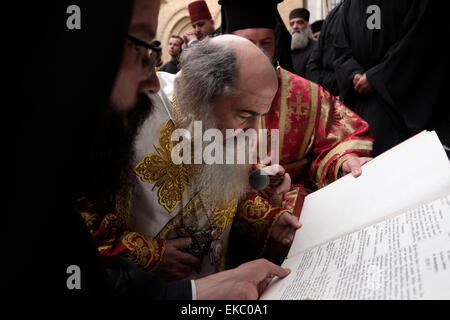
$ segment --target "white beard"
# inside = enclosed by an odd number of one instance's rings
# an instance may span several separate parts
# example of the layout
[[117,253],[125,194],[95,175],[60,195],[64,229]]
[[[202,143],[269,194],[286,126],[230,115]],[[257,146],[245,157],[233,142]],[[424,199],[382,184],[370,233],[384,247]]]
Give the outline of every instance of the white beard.
[[296,31],[292,33],[291,48],[292,51],[306,48],[310,40],[310,33],[312,32],[307,32],[308,28],[300,31]]
[[241,164],[215,164],[211,165],[203,164],[200,169],[200,173],[195,180],[195,185],[196,189],[206,191],[207,198],[209,202],[206,206],[219,208],[224,207],[232,201],[234,200],[238,200],[246,194],[250,190],[249,181],[249,176],[251,165]]
[[[237,139],[238,143],[235,143],[230,146],[224,145],[223,154],[224,164],[209,164],[203,163],[198,166],[199,173],[194,182],[195,190],[199,191],[203,190],[207,196],[204,200],[210,202],[206,205],[210,208],[214,207],[218,208],[227,206],[232,200],[238,200],[246,194],[250,190],[249,177],[252,166],[246,158],[246,164],[236,164],[237,156],[237,150],[245,148],[246,140],[241,141]],[[199,120],[202,120],[203,132],[211,128],[220,128],[210,112],[204,112]],[[235,164],[226,164],[227,147],[234,148]],[[203,151],[205,147],[211,142],[203,142]],[[248,154],[248,144],[246,149]],[[223,134],[225,140],[225,132]]]

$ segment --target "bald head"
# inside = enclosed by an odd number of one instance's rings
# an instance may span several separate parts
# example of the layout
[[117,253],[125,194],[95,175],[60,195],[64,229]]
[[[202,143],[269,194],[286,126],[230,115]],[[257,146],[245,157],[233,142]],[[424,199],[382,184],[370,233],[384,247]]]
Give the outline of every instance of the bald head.
[[181,57],[181,69],[182,75],[176,81],[175,90],[181,104],[196,116],[201,117],[205,115],[210,115],[219,129],[257,128],[260,117],[268,112],[278,88],[278,81],[275,71],[268,58],[252,43],[246,39],[232,35],[223,35],[214,38],[206,39],[201,41],[184,52]]
[[241,91],[245,91],[249,93],[266,97],[273,97],[277,91],[278,85],[276,74],[271,63],[265,54],[255,45],[250,41],[242,37],[233,35],[223,35],[211,39],[211,44],[217,44],[218,46],[231,48],[234,52],[236,58],[238,77],[237,89]]

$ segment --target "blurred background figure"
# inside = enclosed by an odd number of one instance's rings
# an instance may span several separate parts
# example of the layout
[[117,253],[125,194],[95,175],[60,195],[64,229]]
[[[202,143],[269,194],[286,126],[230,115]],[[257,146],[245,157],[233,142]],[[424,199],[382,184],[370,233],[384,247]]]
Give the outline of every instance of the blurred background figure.
[[306,67],[306,78],[321,85],[325,89],[335,96],[339,96],[339,91],[335,75],[334,62],[336,58],[336,50],[334,47],[334,43],[336,35],[339,31],[337,24],[337,17],[341,12],[342,2],[330,12],[326,18],[321,29],[320,30],[321,32],[316,49],[312,52]]
[[324,20],[318,20],[311,24],[312,38],[317,41],[319,38],[322,26],[324,22]]
[[261,49],[271,60],[274,66],[280,66],[284,69],[293,72],[294,70],[292,63],[291,52],[290,48],[291,42],[291,36],[284,23],[277,9],[278,4],[284,0],[268,0],[262,1],[250,0],[246,1],[230,0],[220,0],[219,3],[222,7],[222,24],[221,29],[222,33],[234,34],[248,39]]
[[192,29],[185,32],[183,36],[184,40],[185,46],[188,47],[197,42],[203,39],[207,36],[215,33],[215,23],[211,15],[210,11],[206,2],[201,0],[202,1],[196,1],[189,3],[188,8]]
[[289,30],[292,36],[291,47],[291,51],[292,61],[294,69],[294,73],[303,77],[306,77],[306,65],[312,52],[317,47],[317,42],[312,37],[312,32],[309,23],[310,13],[307,9],[301,8],[293,9],[289,16]]
[[177,35],[172,35],[170,39],[169,38],[168,48],[168,52],[171,58],[171,60],[165,63],[159,70],[160,71],[168,72],[169,73],[176,74],[179,70],[179,58],[182,50],[183,38]]
[[[448,97],[449,83],[448,79],[449,61],[444,39],[449,39],[449,28],[445,24],[445,6],[440,2],[428,0],[413,0],[379,1],[377,6],[373,6],[373,0],[346,0],[342,6],[342,14],[338,15],[336,39],[333,43],[336,51],[335,74],[341,97],[345,103],[369,123],[375,139],[373,154],[376,156],[415,134],[423,130],[436,130],[443,144],[449,146],[450,142]],[[439,29],[441,40],[432,41],[429,36]],[[369,6],[373,9],[371,14],[367,14]]]

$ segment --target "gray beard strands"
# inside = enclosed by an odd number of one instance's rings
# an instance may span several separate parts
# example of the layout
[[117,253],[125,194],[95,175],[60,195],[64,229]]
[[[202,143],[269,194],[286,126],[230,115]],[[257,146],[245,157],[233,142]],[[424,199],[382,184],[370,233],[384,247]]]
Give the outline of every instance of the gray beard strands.
[[[239,199],[245,195],[250,189],[248,179],[252,165],[246,164],[207,164],[203,163],[200,167],[200,171],[195,181],[195,189],[198,191],[202,190],[207,192],[207,206],[210,208],[214,207],[218,208],[226,206],[230,201]],[[208,111],[201,113],[201,119],[204,132],[209,129],[219,127],[211,112],[212,107],[206,105],[203,109]],[[238,148],[244,148],[236,143],[234,145],[234,154],[236,158]],[[205,147],[211,142],[203,142],[203,151]],[[226,157],[227,148],[224,148],[224,160]],[[225,132],[222,132],[224,136],[225,138]]]
[[308,33],[307,29],[304,30],[298,31],[292,33],[291,48],[291,50],[298,50],[306,48],[310,40],[311,32],[309,31]]

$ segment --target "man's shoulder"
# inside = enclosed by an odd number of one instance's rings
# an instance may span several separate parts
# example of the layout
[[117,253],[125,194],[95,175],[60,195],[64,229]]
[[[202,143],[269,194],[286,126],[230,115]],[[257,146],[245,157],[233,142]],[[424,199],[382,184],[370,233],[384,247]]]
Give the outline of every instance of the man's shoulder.
[[317,84],[309,80],[298,75],[280,67],[279,70],[280,70],[279,73],[281,74],[285,73],[289,82],[294,84],[303,86],[310,87],[313,85],[316,85],[317,87]]
[[158,70],[161,71],[167,72],[169,73],[176,74],[179,70],[178,66],[173,61],[169,61],[160,69]]

